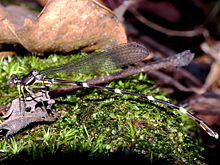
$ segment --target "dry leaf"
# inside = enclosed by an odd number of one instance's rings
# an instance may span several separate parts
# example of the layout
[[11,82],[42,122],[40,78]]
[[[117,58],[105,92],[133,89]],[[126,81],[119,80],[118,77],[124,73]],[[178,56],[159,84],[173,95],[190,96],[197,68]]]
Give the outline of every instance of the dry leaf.
[[[38,98],[38,100],[28,97],[24,100],[22,100],[18,98],[12,101],[13,102],[8,105],[10,106],[6,106],[6,114],[2,117],[7,120],[0,124],[0,135],[2,136],[6,136],[6,139],[8,136],[12,136],[25,129],[30,126],[31,126],[42,123],[54,122],[58,118],[57,114],[52,112],[51,109],[52,105],[56,102],[52,99],[48,98],[48,91],[46,94],[41,92],[35,94]],[[52,116],[51,115],[50,117],[48,112],[51,112]]]
[[45,6],[48,0],[37,0],[37,1],[41,6]]
[[1,52],[0,53],[0,58],[5,58],[9,56],[13,56],[17,55],[17,53],[13,51],[3,51]]
[[93,0],[54,0],[50,0],[38,16],[34,18],[34,14],[22,7],[16,7],[17,9],[12,12],[6,8],[0,7],[0,43],[13,43],[20,44],[29,51],[37,53],[52,52],[69,52],[77,48],[86,48],[83,50],[92,50],[117,44],[126,43],[127,41],[126,35],[123,26],[116,16],[107,8]]
[[218,41],[210,40],[210,42],[203,42],[201,45],[201,49],[206,53],[212,57],[215,61],[212,63],[210,71],[207,77],[204,85],[200,91],[199,91],[201,94],[206,92],[208,88],[212,86],[212,88],[214,84],[218,79],[219,81],[220,75],[220,42]]
[[209,125],[213,125],[218,123],[220,111],[220,104],[219,99],[220,101],[220,95],[210,94],[206,94],[200,95],[194,94],[189,100],[189,107],[194,111],[196,112],[198,117],[203,120],[207,122]]

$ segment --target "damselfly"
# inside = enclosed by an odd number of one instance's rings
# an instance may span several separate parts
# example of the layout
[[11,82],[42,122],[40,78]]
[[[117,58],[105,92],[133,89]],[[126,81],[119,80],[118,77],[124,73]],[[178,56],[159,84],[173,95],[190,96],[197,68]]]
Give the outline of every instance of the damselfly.
[[[56,73],[60,72],[69,73],[73,72],[86,73],[95,72],[98,70],[109,70],[130,65],[142,60],[147,57],[149,53],[147,48],[141,44],[133,42],[131,43],[124,44],[107,49],[103,52],[99,52],[89,56],[84,57],[74,61],[72,61],[62,65],[48,68],[40,71],[33,70],[22,78],[19,80],[17,75],[13,74],[8,81],[7,84],[10,87],[17,85],[19,92],[19,96],[21,92],[24,95],[34,95],[34,93],[29,89],[32,85],[40,82],[44,84],[58,83],[62,83],[75,85],[80,86],[86,88],[91,88],[104,90],[112,92],[131,95],[140,97],[151,101],[156,102],[167,105],[176,109],[180,111],[189,117],[200,125],[209,135],[214,137],[218,140],[218,134],[211,129],[206,123],[189,112],[184,108],[159,99],[153,97],[153,96],[134,93],[123,90],[100,86],[91,84],[84,82],[71,81],[67,80],[52,78],[47,78],[46,76]],[[190,58],[189,61],[191,61],[194,55],[190,51],[186,51],[186,52],[178,54],[168,60],[175,60],[180,64],[175,64],[182,66],[185,59],[184,57],[181,58],[182,55],[188,54]],[[161,61],[160,65],[166,65]]]

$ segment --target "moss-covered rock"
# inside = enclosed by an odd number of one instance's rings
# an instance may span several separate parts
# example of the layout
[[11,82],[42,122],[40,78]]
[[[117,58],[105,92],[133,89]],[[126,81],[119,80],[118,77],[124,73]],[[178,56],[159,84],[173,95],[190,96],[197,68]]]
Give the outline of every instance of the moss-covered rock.
[[[137,97],[91,89],[82,89],[68,95],[56,99],[63,101],[56,104],[53,110],[60,114],[60,119],[56,122],[50,125],[38,126],[22,133],[9,140],[2,139],[0,143],[0,158],[2,163],[18,162],[27,163],[39,162],[44,160],[56,162],[74,161],[83,163],[87,161],[96,162],[110,162],[118,164],[120,162],[129,163],[135,163],[139,162],[143,163],[178,164],[203,164],[204,160],[201,155],[203,148],[200,144],[200,139],[197,127],[189,118],[170,108],[164,105],[149,102]],[[6,86],[7,78],[14,72],[21,76],[27,73],[31,68],[42,69],[53,64],[58,65],[66,62],[79,56],[69,56],[55,55],[51,56],[47,59],[40,59],[35,56],[31,56],[9,58],[8,60],[2,60],[0,66],[0,105],[6,105],[18,95],[16,88],[10,89]],[[122,79],[103,84],[105,86],[121,89],[154,96],[154,97],[168,101],[164,93],[159,92],[159,89],[148,80],[144,74],[138,74]],[[90,78],[94,75],[72,75],[74,74],[65,75],[57,74],[56,77],[78,81],[82,81]],[[56,88],[61,85],[53,86]]]

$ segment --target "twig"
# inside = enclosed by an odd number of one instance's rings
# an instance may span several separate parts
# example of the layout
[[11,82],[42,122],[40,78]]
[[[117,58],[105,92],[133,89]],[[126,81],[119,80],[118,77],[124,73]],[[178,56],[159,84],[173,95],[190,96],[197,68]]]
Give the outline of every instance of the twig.
[[[183,52],[170,57],[165,59],[147,64],[142,66],[134,67],[121,71],[113,73],[108,75],[104,75],[87,81],[86,82],[90,84],[98,84],[125,77],[135,74],[143,72],[147,72],[153,70],[154,70],[171,67],[178,67],[188,65],[191,61],[194,55],[194,54],[187,50]],[[52,98],[61,96],[61,95],[69,93],[77,89],[81,88],[83,87],[69,85],[71,86],[68,86],[51,91],[49,94]]]
[[129,10],[130,12],[134,14],[139,21],[151,28],[162,33],[172,36],[188,37],[192,37],[200,35],[204,35],[205,32],[206,34],[206,29],[205,29],[201,26],[196,28],[196,29],[184,31],[172,30],[158,25],[150,21],[141,15],[134,7],[130,7]]

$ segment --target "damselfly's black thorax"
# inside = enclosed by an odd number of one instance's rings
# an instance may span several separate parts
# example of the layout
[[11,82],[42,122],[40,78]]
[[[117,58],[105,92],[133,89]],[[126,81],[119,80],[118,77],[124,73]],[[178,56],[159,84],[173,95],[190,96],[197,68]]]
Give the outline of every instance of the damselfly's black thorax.
[[44,76],[37,71],[35,70],[33,70],[30,72],[21,79],[21,85],[29,86],[34,84],[40,81],[41,82],[44,77]]

